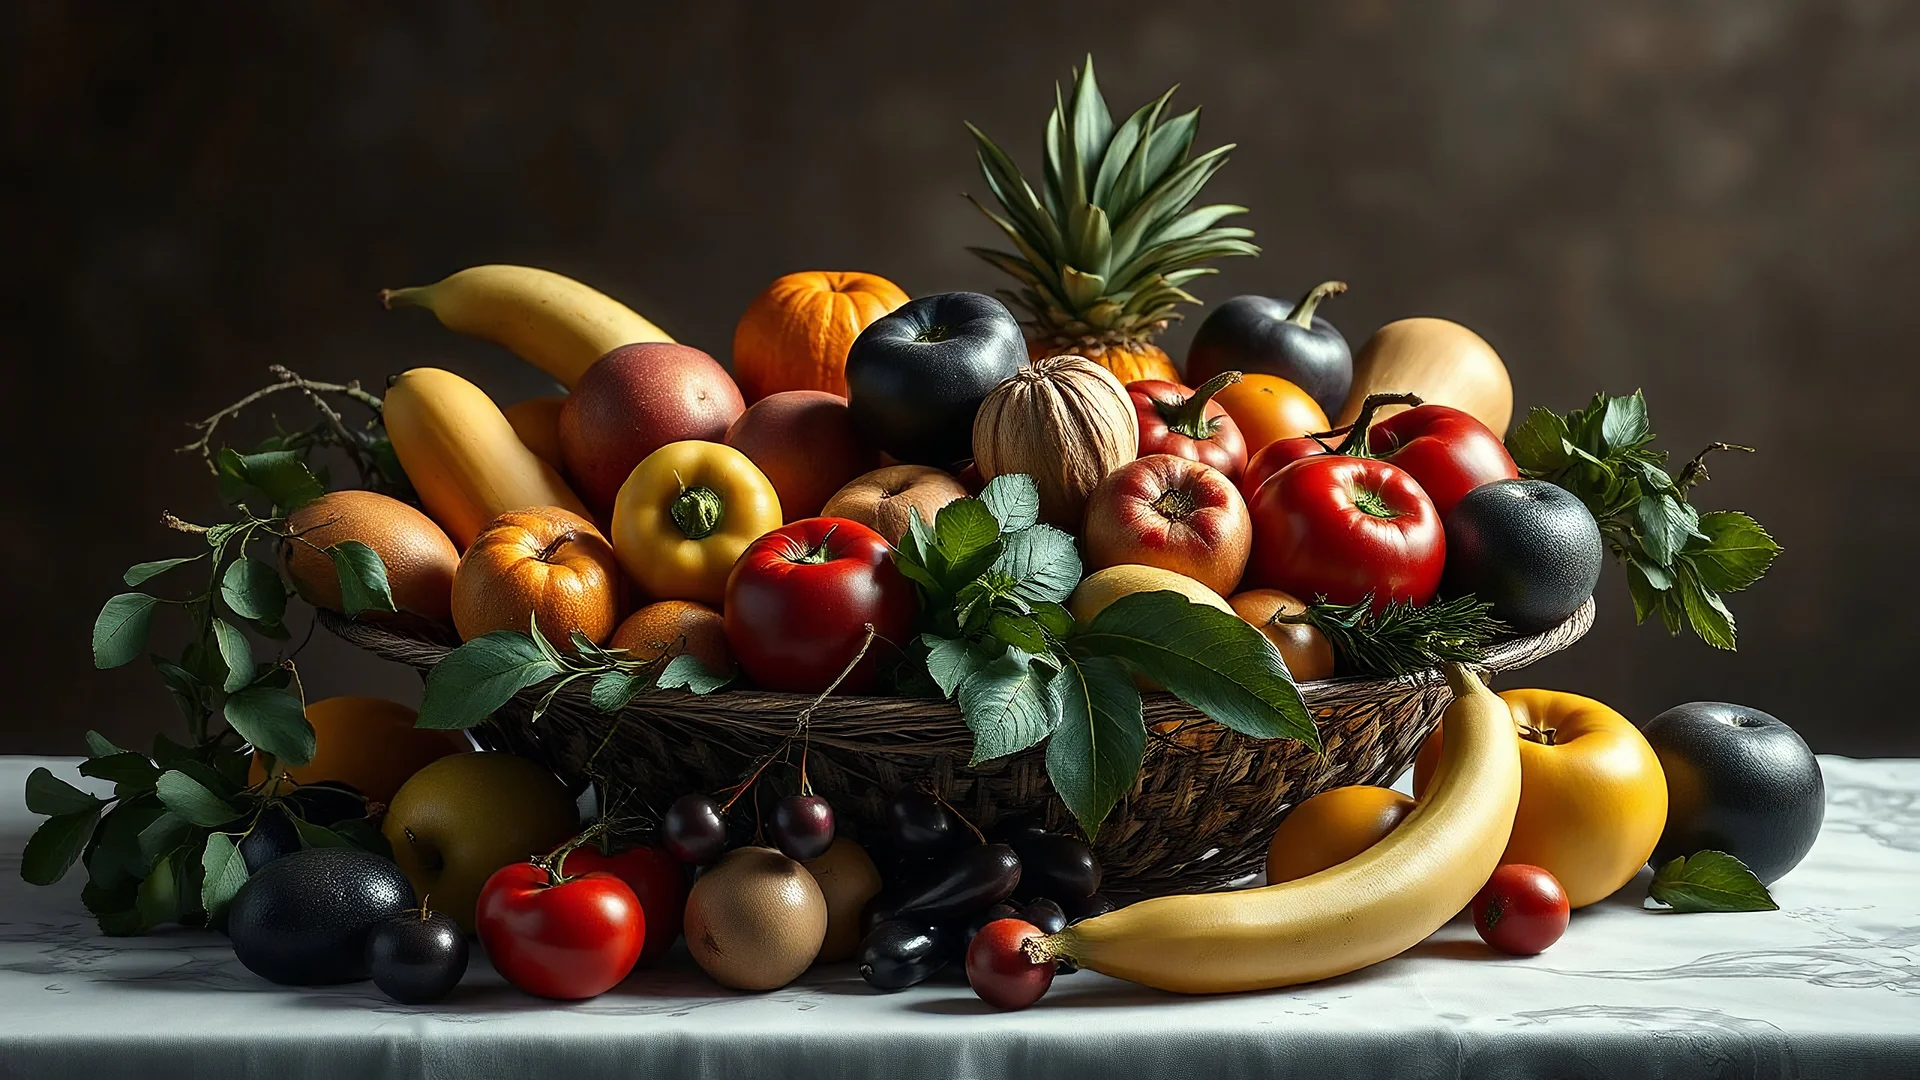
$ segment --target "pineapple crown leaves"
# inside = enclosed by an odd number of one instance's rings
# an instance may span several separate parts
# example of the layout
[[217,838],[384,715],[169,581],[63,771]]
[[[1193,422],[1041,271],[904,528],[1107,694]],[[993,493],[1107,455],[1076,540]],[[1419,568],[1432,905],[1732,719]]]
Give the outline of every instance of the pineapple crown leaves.
[[986,188],[1002,210],[998,214],[969,195],[969,200],[1007,235],[1015,250],[968,249],[1015,279],[1020,287],[1001,294],[1031,313],[1033,326],[1047,334],[1143,339],[1178,316],[1178,304],[1199,302],[1181,286],[1216,269],[1205,264],[1223,256],[1260,254],[1248,229],[1217,224],[1246,207],[1223,204],[1192,206],[1204,186],[1226,161],[1233,143],[1190,158],[1200,110],[1162,119],[1177,86],[1142,107],[1117,128],[1099,91],[1090,55],[1075,77],[1070,97],[1055,84],[1055,105],[1045,130],[1043,191],[1037,193],[1008,155],[971,123]]

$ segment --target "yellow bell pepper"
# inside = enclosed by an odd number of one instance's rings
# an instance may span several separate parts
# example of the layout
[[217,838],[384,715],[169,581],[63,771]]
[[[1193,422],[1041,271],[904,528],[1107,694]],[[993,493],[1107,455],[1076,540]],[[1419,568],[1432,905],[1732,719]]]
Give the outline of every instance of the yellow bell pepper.
[[697,601],[717,606],[722,602],[729,573],[742,552],[758,537],[781,526],[784,519],[775,489],[763,473],[742,452],[722,444],[688,439],[663,446],[639,463],[619,490],[612,518],[612,538],[617,560],[649,598]]

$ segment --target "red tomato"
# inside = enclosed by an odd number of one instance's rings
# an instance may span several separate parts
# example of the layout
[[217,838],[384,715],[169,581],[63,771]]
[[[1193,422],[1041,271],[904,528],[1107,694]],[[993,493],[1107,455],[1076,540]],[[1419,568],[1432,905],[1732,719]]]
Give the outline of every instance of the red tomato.
[[604,872],[616,876],[632,890],[642,909],[645,934],[637,966],[646,967],[669,949],[681,933],[685,902],[689,887],[683,864],[658,847],[637,847],[614,854],[605,854],[590,844],[569,852],[562,869],[575,875],[593,872]]
[[742,668],[756,683],[769,690],[814,693],[822,691],[848,666],[865,638],[865,624],[873,624],[878,635],[874,646],[841,684],[840,691],[856,693],[873,687],[882,652],[905,641],[913,631],[918,606],[913,586],[895,567],[887,541],[866,525],[840,518],[810,518],[785,525],[757,539],[741,554],[730,575],[725,592],[724,625],[729,645]]
[[484,884],[476,908],[476,930],[492,964],[509,983],[530,994],[557,999],[582,999],[597,996],[622,981],[635,965],[645,936],[644,913],[632,890],[617,877],[600,871],[556,880],[544,867],[521,861],[500,868]]
[[1429,404],[1403,411],[1371,425],[1367,433],[1367,449],[1374,456],[1387,460],[1411,474],[1431,499],[1442,519],[1472,489],[1492,481],[1519,477],[1517,468],[1498,435],[1471,414],[1446,406]]
[[1309,436],[1282,439],[1267,445],[1251,457],[1239,481],[1239,486],[1244,498],[1250,502],[1267,479],[1295,461],[1314,456],[1320,456],[1330,452],[1329,447],[1337,446],[1344,436],[1331,434],[1326,440],[1317,440]]
[[1033,923],[1011,918],[990,922],[976,934],[966,952],[965,969],[969,983],[981,999],[1001,1010],[1023,1009],[1038,1001],[1049,988],[1056,970],[1056,962],[1034,963],[1023,950],[1023,943],[1029,938],[1045,936]]
[[1139,457],[1166,454],[1197,461],[1215,468],[1232,480],[1239,477],[1247,462],[1247,448],[1239,427],[1224,407],[1212,400],[1214,393],[1241,379],[1239,372],[1226,372],[1214,377],[1196,390],[1165,380],[1141,380],[1126,385],[1139,425]]
[[1536,955],[1559,940],[1569,924],[1570,912],[1569,900],[1562,886],[1550,872],[1538,866],[1517,863],[1500,865],[1470,905],[1475,927],[1484,941],[1495,949],[1514,955]]
[[1355,604],[1371,593],[1376,612],[1393,600],[1425,605],[1437,591],[1445,561],[1444,531],[1434,505],[1410,475],[1385,461],[1325,455],[1294,462],[1263,483],[1250,508],[1255,538],[1246,581],[1250,586],[1278,588],[1306,600],[1323,596],[1334,603]]

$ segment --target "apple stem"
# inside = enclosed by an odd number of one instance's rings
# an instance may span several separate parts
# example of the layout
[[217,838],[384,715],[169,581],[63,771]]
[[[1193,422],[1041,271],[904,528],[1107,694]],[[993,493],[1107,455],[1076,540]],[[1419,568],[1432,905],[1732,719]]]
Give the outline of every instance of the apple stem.
[[577,531],[568,529],[555,538],[543,548],[536,556],[537,560],[543,563],[550,563],[562,548],[578,539]]
[[1350,428],[1344,440],[1333,453],[1343,456],[1366,458],[1376,456],[1370,451],[1368,439],[1370,428],[1377,410],[1388,405],[1418,406],[1424,403],[1420,397],[1411,393],[1377,393],[1367,395],[1363,400],[1362,408]]
[[1240,371],[1225,371],[1216,375],[1199,386],[1186,398],[1173,401],[1155,401],[1157,410],[1169,430],[1195,440],[1211,439],[1218,427],[1218,421],[1207,416],[1207,406],[1215,395],[1226,387],[1244,381]]
[[720,525],[724,515],[724,503],[718,493],[706,486],[685,487],[669,505],[669,513],[676,525],[688,540],[700,540],[712,534]]
[[1348,288],[1347,283],[1340,281],[1326,281],[1317,285],[1305,295],[1290,314],[1286,320],[1305,329],[1312,329],[1312,319],[1317,308],[1322,301],[1330,296],[1344,293]]

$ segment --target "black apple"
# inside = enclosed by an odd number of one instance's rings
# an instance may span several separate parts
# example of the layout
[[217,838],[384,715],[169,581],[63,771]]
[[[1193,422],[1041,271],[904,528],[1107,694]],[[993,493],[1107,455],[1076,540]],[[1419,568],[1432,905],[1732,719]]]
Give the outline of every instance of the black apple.
[[866,327],[850,347],[845,372],[848,385],[848,407],[856,429],[901,462],[946,467],[970,456],[974,416],[987,393],[1026,363],[1027,351],[1020,325],[1003,303],[983,294],[962,292],[931,295],[914,300]]
[[1642,729],[1665,771],[1669,793],[1668,822],[1651,859],[1656,868],[1671,859],[1709,849],[1723,851],[1741,860],[1765,884],[1779,879],[1800,862],[1815,841],[1824,817],[1824,780],[1816,758],[1796,731],[1770,714],[1732,703],[1695,702],[1673,707],[1650,720]]
[[1542,632],[1567,620],[1594,592],[1605,557],[1605,545],[1594,517],[1578,497],[1547,480],[1501,479],[1473,488],[1453,506],[1444,519],[1446,559],[1440,592],[1445,598],[1474,595],[1492,604],[1491,614],[1522,635]]
[[1214,309],[1198,328],[1189,350],[1185,377],[1188,384],[1196,386],[1219,373],[1230,370],[1279,376],[1301,387],[1331,418],[1341,411],[1351,388],[1353,368],[1350,346],[1337,329],[1314,311],[1324,298],[1346,291],[1345,283],[1330,280],[1315,287],[1297,305],[1267,297],[1247,295],[1231,298]]
[[367,965],[375,985],[394,1000],[404,1004],[425,1004],[441,999],[461,981],[469,962],[468,944],[459,924],[450,917],[423,907],[404,911],[375,924],[369,933],[367,948]]

